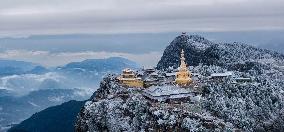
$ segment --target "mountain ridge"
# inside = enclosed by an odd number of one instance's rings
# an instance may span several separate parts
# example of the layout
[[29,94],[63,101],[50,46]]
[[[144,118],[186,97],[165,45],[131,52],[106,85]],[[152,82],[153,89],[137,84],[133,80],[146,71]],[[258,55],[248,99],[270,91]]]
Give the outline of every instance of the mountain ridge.
[[[78,101],[72,100],[67,102],[66,102],[59,105],[53,106],[45,109],[32,115],[31,117],[25,120],[20,124],[15,126],[8,130],[8,132],[16,132],[25,131],[30,132],[34,131],[47,132],[57,132],[55,131],[62,132],[70,132],[74,131],[74,127],[73,126],[75,122],[76,116],[85,102],[86,101]],[[51,119],[50,115],[51,116],[53,117]]]
[[177,68],[179,63],[179,54],[182,48],[185,50],[185,55],[187,64],[191,66],[196,66],[200,64],[209,65],[225,66],[226,68],[234,67],[235,63],[250,62],[255,62],[260,63],[261,59],[266,59],[262,57],[273,58],[275,62],[280,60],[279,63],[283,64],[284,55],[275,51],[272,51],[264,49],[256,48],[256,47],[241,43],[215,43],[204,38],[198,35],[180,35],[173,40],[166,48],[161,59],[157,65],[157,69],[166,69],[170,67]]

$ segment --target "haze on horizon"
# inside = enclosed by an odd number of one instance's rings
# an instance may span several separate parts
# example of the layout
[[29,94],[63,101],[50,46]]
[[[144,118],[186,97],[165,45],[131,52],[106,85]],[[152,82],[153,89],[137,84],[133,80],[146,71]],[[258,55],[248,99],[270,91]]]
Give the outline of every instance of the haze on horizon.
[[[284,17],[284,0],[228,0],[164,0],[106,0],[102,1],[98,0],[22,0],[4,0],[0,2],[0,45],[0,58],[5,59],[12,59],[28,61],[42,64],[46,66],[56,66],[65,64],[72,61],[79,61],[90,58],[104,58],[112,56],[121,56],[129,59],[136,60],[140,63],[152,66],[156,64],[161,55],[162,51],[169,42],[180,32],[184,31],[201,34],[212,40],[240,41],[258,46],[283,52],[280,47],[283,45]],[[42,39],[30,37],[25,37],[33,35],[56,35],[50,38],[46,36]],[[15,38],[21,39],[6,39],[6,37]],[[71,35],[69,34],[85,34],[83,35]],[[61,35],[66,36],[63,40]],[[93,37],[86,37],[90,34]]]

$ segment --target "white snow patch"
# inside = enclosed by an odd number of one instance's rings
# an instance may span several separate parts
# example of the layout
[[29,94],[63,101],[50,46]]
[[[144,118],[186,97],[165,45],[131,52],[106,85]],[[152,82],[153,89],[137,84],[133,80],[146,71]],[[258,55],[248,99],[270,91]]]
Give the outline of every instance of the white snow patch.
[[191,44],[193,45],[197,48],[201,50],[204,50],[208,48],[209,47],[211,46],[208,45],[203,43],[195,42]]

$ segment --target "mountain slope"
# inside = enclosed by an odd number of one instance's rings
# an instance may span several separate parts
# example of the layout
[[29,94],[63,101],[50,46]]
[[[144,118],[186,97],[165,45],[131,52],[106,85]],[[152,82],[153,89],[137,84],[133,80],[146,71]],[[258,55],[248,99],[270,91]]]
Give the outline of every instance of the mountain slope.
[[[166,48],[161,59],[157,65],[157,69],[166,69],[169,67],[177,68],[180,60],[179,58],[181,49],[184,49],[187,64],[191,66],[196,66],[200,64],[211,65],[215,65],[223,67],[230,68],[234,70],[236,69],[236,65],[240,65],[244,67],[249,66],[249,64],[255,65],[259,64],[260,65],[264,63],[272,63],[277,64],[284,65],[283,61],[284,55],[279,53],[267,50],[257,48],[245,44],[237,43],[230,44],[228,43],[215,43],[208,40],[200,36],[196,35],[180,35],[173,40]],[[254,68],[252,65],[249,69]],[[241,66],[237,66],[238,68]]]
[[[237,43],[214,43],[202,37],[195,35],[188,36],[186,35],[182,35],[175,38],[165,50],[163,55],[157,66],[158,69],[166,69],[169,67],[178,68],[180,53],[181,49],[185,50],[187,64],[191,66],[190,70],[194,73],[201,75],[200,79],[204,87],[203,98],[204,96],[203,108],[215,116],[233,124],[233,125],[246,131],[254,131],[259,130],[270,131],[279,130],[283,131],[283,125],[279,125],[279,119],[282,119],[284,108],[284,68],[284,55],[279,53],[263,49],[256,48],[245,44]],[[208,80],[209,76],[213,73],[227,72],[225,71],[234,71],[234,78],[239,78],[246,77],[252,79],[252,83],[236,84],[232,83],[232,79],[217,82]]]
[[31,116],[31,117],[24,121],[14,127],[13,127],[7,132],[73,132],[74,130],[74,124],[76,119],[77,113],[78,113],[85,102],[86,101],[69,101],[57,106],[54,106],[46,109]]
[[84,91],[80,89],[44,89],[42,90],[33,91],[27,95],[19,97],[9,96],[4,96],[0,97],[0,105],[1,109],[0,113],[1,115],[0,126],[3,127],[9,126],[10,124],[14,124],[19,122],[29,117],[34,113],[42,110],[50,106],[52,106],[57,105],[70,100],[84,100],[84,99],[89,97],[87,93]]

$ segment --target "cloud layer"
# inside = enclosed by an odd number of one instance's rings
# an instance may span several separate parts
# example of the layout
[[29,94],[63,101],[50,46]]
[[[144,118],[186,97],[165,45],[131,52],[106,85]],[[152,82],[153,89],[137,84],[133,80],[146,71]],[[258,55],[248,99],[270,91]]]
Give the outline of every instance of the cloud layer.
[[157,52],[153,52],[141,54],[136,54],[113,52],[106,52],[102,51],[98,52],[91,51],[77,52],[68,52],[52,53],[48,51],[37,51],[17,50],[8,50],[0,53],[0,58],[25,61],[37,63],[46,66],[52,67],[57,66],[64,65],[71,62],[75,62],[82,61],[86,59],[99,59],[111,57],[123,57],[131,60],[138,63],[143,66],[155,66],[161,56],[161,53]]
[[284,28],[284,0],[249,0],[251,1],[243,0],[178,0],[180,1],[172,0],[103,0],[50,0],[5,0],[0,2],[0,35],[4,36],[19,35],[42,34],[54,34],[77,33],[116,33],[151,32],[188,31],[236,31],[259,30],[278,30]]

